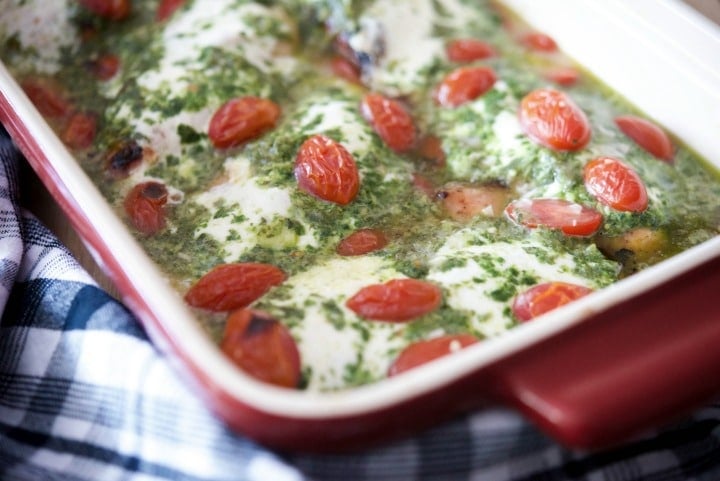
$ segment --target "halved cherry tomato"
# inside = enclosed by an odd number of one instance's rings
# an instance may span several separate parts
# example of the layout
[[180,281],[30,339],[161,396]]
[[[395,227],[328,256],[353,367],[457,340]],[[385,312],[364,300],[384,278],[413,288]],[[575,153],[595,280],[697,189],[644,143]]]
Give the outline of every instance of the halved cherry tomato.
[[370,93],[365,96],[361,103],[361,113],[388,147],[397,152],[405,152],[414,146],[416,139],[416,130],[411,116],[399,102],[376,93]]
[[92,12],[97,15],[112,20],[121,20],[126,18],[130,14],[131,6],[131,0],[79,0],[79,3]]
[[162,22],[170,18],[176,10],[183,6],[186,0],[161,0],[157,8],[155,18],[157,22]]
[[526,321],[580,298],[593,292],[593,290],[584,286],[563,282],[549,282],[536,285],[526,291],[518,295],[515,299],[512,306],[512,311],[516,318],[521,321]]
[[568,95],[553,89],[543,88],[532,91],[522,99],[519,112],[519,118],[522,129],[532,140],[548,148],[561,151],[576,151],[586,147],[591,137],[590,124],[585,114],[573,101]]
[[439,287],[426,281],[408,278],[391,280],[383,284],[376,284],[367,286],[361,289],[346,302],[346,306],[360,316],[368,319],[399,322],[410,320],[431,312],[438,308],[442,301],[442,293]]
[[643,181],[637,173],[627,164],[617,159],[608,157],[598,157],[587,163],[584,169],[584,181],[586,189],[602,203],[620,211],[642,212],[648,208],[648,195]]
[[211,119],[208,132],[209,137],[215,147],[222,149],[237,146],[244,142],[258,137],[266,131],[274,127],[281,112],[280,107],[271,100],[250,96],[231,99],[220,107],[214,114]]
[[470,62],[484,59],[495,56],[495,49],[487,43],[473,38],[463,38],[461,39],[455,39],[449,42],[446,46],[446,53],[449,60],[453,62]]
[[295,341],[286,327],[281,323],[267,314],[247,309],[241,309],[234,312],[228,317],[223,338],[220,345],[221,349],[238,367],[251,376],[261,381],[282,387],[297,388],[301,378],[300,361],[300,355]]
[[630,115],[616,117],[615,122],[622,132],[634,141],[639,146],[656,157],[667,162],[672,162],[674,154],[674,148],[667,134],[659,127],[655,124],[645,119]]
[[227,311],[246,307],[269,291],[272,287],[281,284],[286,278],[285,273],[275,265],[260,263],[231,263],[216,266],[198,280],[188,291],[185,295],[185,300],[190,306],[216,311]]
[[501,215],[509,200],[509,189],[498,184],[492,184],[478,185],[453,182],[441,188],[438,193],[438,197],[442,199],[443,207],[453,219],[460,221],[468,221],[477,216],[496,217]]
[[345,237],[339,244],[337,248],[337,254],[344,256],[353,256],[366,254],[384,248],[388,243],[388,239],[382,231],[377,229],[360,229]]
[[445,107],[456,107],[480,97],[492,88],[497,78],[493,69],[489,67],[480,66],[482,67],[462,67],[455,70],[448,74],[441,82],[436,91],[435,100],[441,105]]
[[120,67],[120,61],[119,56],[109,53],[98,56],[94,61],[90,61],[87,65],[91,73],[100,80],[107,81],[116,75]]
[[341,144],[323,135],[316,134],[306,140],[300,147],[296,158],[294,170],[299,189],[323,200],[343,205],[347,204],[353,200],[359,191],[360,181],[358,169],[352,156]]
[[446,156],[442,146],[442,142],[440,138],[434,135],[427,135],[422,137],[418,143],[416,150],[417,154],[424,159],[432,162],[432,166],[436,168],[441,168],[445,166],[446,160]]
[[549,69],[545,73],[545,77],[559,85],[568,87],[574,85],[579,79],[579,73],[576,68],[568,67],[557,67]]
[[535,51],[544,52],[554,52],[558,50],[558,47],[553,38],[546,34],[538,32],[532,32],[524,35],[520,39],[522,44]]
[[147,181],[136,185],[125,198],[124,205],[125,210],[135,228],[143,234],[148,236],[153,235],[162,230],[166,224],[165,206],[167,202],[168,194],[166,186],[160,182],[152,181]]
[[446,335],[426,340],[418,341],[410,345],[403,350],[391,365],[388,371],[388,376],[394,376],[421,365],[436,359],[453,353],[478,342],[477,338],[468,334],[456,334],[452,335]]
[[561,199],[540,198],[538,199],[522,199],[514,201],[506,207],[505,212],[511,220],[528,228],[546,227],[559,230],[567,235],[578,236],[590,236],[602,225],[603,216],[595,209]]
[[336,56],[331,60],[330,65],[331,69],[335,76],[346,80],[352,83],[360,85],[361,83],[361,71],[359,67],[342,56]]
[[82,112],[77,112],[71,116],[65,129],[62,135],[62,139],[65,144],[71,148],[76,149],[84,149],[90,147],[95,139],[97,127],[97,117],[93,114]]
[[43,116],[52,119],[65,119],[73,112],[73,106],[67,98],[61,86],[51,79],[43,78],[28,79],[21,81],[21,86],[28,97],[33,104]]
[[127,178],[132,170],[140,164],[144,155],[144,149],[133,138],[119,143],[112,148],[107,155],[105,163],[106,167],[106,171],[112,179],[117,180]]

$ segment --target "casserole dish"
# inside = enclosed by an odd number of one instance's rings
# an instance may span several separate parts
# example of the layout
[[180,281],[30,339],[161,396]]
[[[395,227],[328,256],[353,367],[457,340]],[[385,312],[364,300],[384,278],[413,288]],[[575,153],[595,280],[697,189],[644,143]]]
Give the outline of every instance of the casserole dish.
[[[717,238],[548,315],[542,323],[523,324],[507,336],[496,338],[395,379],[346,391],[329,393],[291,392],[261,384],[237,371],[200,330],[175,292],[171,290],[98,193],[9,76],[2,71],[2,119],[83,236],[116,281],[127,305],[137,314],[156,343],[168,352],[215,410],[234,427],[265,444],[290,449],[323,449],[349,447],[422,427],[454,413],[498,400],[517,406],[562,441],[575,446],[593,447],[615,442],[670,417],[717,393],[720,381],[692,374],[715,371],[720,362],[712,348],[720,336],[716,311],[705,303],[717,281]],[[717,146],[708,141],[717,122],[718,98],[710,89],[719,71],[685,53],[684,47],[657,33],[655,23],[637,22],[643,12],[612,3],[600,7],[579,2],[573,7],[543,3],[542,11],[533,9],[531,2],[507,2],[537,28],[553,34],[565,50],[672,131],[709,160],[718,160]],[[717,39],[706,24],[703,31],[694,25],[684,37],[717,46]],[[600,51],[593,49],[598,43],[578,40],[589,37],[593,26],[609,38]],[[676,3],[666,3],[666,14],[682,13],[702,26],[702,22]],[[552,9],[578,19],[571,26],[553,23]],[[663,83],[637,82],[642,73],[664,72]],[[706,113],[708,118],[697,126],[683,119]],[[683,92],[683,96],[663,96],[664,89]],[[666,21],[657,10],[652,8],[656,23]],[[652,48],[645,45],[645,38],[652,38]],[[666,306],[683,305],[681,312]],[[632,60],[616,69],[623,58]],[[641,31],[640,41],[629,41]]]

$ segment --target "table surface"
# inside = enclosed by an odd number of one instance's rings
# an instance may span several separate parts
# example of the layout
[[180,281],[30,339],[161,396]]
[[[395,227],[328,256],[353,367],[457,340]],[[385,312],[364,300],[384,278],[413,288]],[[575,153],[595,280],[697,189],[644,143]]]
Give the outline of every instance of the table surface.
[[[29,168],[23,172],[24,196],[26,203],[26,207],[48,226],[68,248],[96,281],[113,296],[119,297],[117,289],[94,260],[60,208],[39,180]],[[720,0],[683,0],[715,22],[720,24]]]

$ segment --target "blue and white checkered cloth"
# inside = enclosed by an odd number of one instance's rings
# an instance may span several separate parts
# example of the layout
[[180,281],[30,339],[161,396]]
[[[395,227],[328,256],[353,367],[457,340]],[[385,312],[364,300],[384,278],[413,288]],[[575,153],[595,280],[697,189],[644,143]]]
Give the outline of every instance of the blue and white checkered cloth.
[[142,328],[125,307],[102,291],[49,231],[20,206],[21,184],[17,173],[23,160],[0,126],[0,341],[0,479],[5,481],[212,480],[284,481],[313,480],[448,480],[572,480],[720,481],[720,405],[708,406],[686,420],[662,432],[611,451],[589,454],[571,452],[552,442],[512,412],[488,409],[450,422],[415,437],[350,455],[295,455],[272,452],[228,430],[176,377],[166,360],[148,340]]

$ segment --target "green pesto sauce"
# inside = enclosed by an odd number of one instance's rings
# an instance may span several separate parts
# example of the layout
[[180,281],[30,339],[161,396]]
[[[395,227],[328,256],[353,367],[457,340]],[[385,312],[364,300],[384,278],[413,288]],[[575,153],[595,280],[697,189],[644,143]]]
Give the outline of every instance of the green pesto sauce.
[[[71,23],[90,36],[64,51],[56,77],[65,86],[70,103],[98,116],[98,132],[92,147],[76,152],[79,161],[124,220],[123,197],[139,178],[158,179],[183,196],[167,207],[167,228],[152,236],[135,235],[181,294],[214,266],[227,262],[259,262],[277,265],[291,278],[337,257],[337,242],[360,228],[382,229],[390,243],[366,258],[406,276],[421,279],[478,266],[478,273],[460,285],[471,286],[489,301],[503,305],[499,321],[491,314],[453,307],[448,300],[457,286],[443,286],[444,301],[438,309],[396,328],[386,355],[392,359],[405,345],[438,333],[469,333],[483,339],[486,326],[498,321],[507,330],[516,324],[510,306],[515,295],[543,280],[531,269],[508,264],[510,260],[477,248],[501,244],[518,246],[540,266],[557,267],[564,258],[574,260],[561,273],[586,279],[589,285],[601,289],[639,267],[623,253],[605,256],[595,243],[643,227],[662,232],[669,240],[653,258],[653,263],[716,236],[720,218],[720,183],[717,172],[679,143],[673,164],[659,161],[624,136],[612,121],[617,114],[642,114],[583,71],[576,85],[564,88],[585,112],[594,128],[590,145],[579,153],[554,152],[536,144],[521,134],[498,141],[502,116],[514,116],[521,99],[531,90],[549,85],[540,72],[550,62],[541,54],[527,53],[501,27],[501,16],[485,1],[455,0],[474,13],[458,22],[446,0],[430,0],[434,16],[430,35],[443,40],[476,36],[494,45],[499,55],[476,63],[493,67],[500,81],[479,100],[456,108],[440,108],[433,100],[433,88],[456,66],[443,56],[432,56],[421,69],[414,89],[402,97],[411,112],[420,137],[431,134],[440,138],[446,157],[444,166],[435,165],[413,152],[399,154],[388,148],[358,112],[366,89],[332,77],[325,63],[333,54],[334,34],[351,35],[363,28],[360,19],[376,5],[373,0],[235,1],[229,8],[242,10],[246,39],[233,48],[222,45],[204,47],[191,57],[166,51],[166,24],[154,21],[157,0],[133,1],[133,14],[123,22],[104,21],[71,2]],[[527,230],[502,217],[452,221],[439,200],[412,186],[413,174],[420,174],[437,189],[452,181],[506,186],[515,196],[532,191],[534,197],[555,196],[597,208],[605,218],[601,229],[591,238],[576,238],[548,229]],[[383,376],[364,352],[381,327],[348,313],[346,298],[315,291],[298,300],[288,284],[280,284],[252,306],[272,314],[299,337],[309,310],[319,309],[331,329],[355,335],[353,360],[337,368],[344,387],[366,384]],[[360,145],[352,153],[363,180],[357,197],[345,207],[324,201],[298,190],[293,167],[300,144],[317,132],[346,145]],[[248,95],[271,99],[283,108],[278,124],[258,138],[231,149],[217,150],[193,116],[215,109],[231,98]],[[652,201],[644,213],[619,212],[602,205],[584,189],[582,167],[593,156],[602,155],[607,145],[631,165],[645,182]],[[260,218],[250,207],[228,197],[203,205],[202,196],[227,180],[229,167],[243,163],[257,188],[288,192],[289,211]],[[107,174],[107,157],[113,146],[132,140],[146,146],[161,127],[178,142],[176,150],[157,150],[128,178],[113,178]],[[34,74],[26,66],[36,53],[15,35],[0,38],[1,56],[19,78]],[[87,66],[108,51],[119,57],[122,68],[112,80],[99,83]],[[281,41],[274,49],[292,57],[285,67],[257,63],[253,55],[269,38]],[[214,340],[221,341],[225,316],[196,310],[199,321]],[[453,235],[466,228],[465,248],[433,265],[437,253]],[[158,81],[149,88],[144,73],[162,71],[169,56],[182,71],[180,78]],[[330,382],[322,366],[302,365],[303,386]],[[254,241],[238,253],[233,248],[249,238]],[[190,1],[178,14],[191,10]],[[328,111],[343,118],[335,122]],[[214,231],[220,223],[229,228]]]

